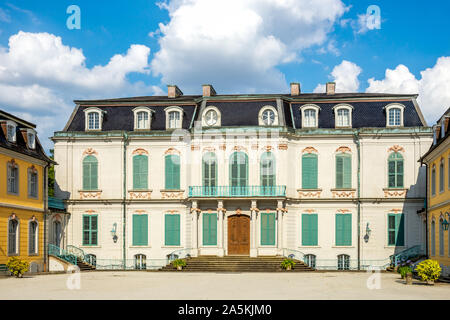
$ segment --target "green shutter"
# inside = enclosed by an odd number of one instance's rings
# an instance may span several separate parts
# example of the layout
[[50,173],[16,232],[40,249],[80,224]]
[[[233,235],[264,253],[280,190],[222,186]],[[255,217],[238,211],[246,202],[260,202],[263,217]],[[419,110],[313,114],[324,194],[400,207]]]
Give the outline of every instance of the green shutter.
[[318,244],[318,215],[316,214],[302,214],[302,245],[305,246],[317,246]]
[[97,160],[94,156],[90,155],[86,157],[85,157],[83,161],[83,190],[97,190],[98,188],[98,164]]
[[84,215],[83,218],[83,231],[82,229],[83,235],[83,245],[97,245],[98,243],[98,216],[96,215]]
[[343,166],[344,171],[343,178],[343,188],[348,189],[350,189],[352,186],[352,159],[350,155],[348,155],[343,158],[344,161]]
[[344,184],[344,177],[343,179],[344,173],[344,160],[342,156],[338,155],[337,157],[336,155],[336,188],[338,189],[342,189]]
[[165,188],[168,190],[179,190],[180,188],[180,157],[177,155],[167,155],[165,158]]
[[313,154],[305,154],[302,158],[302,189],[317,189],[318,185],[318,170],[317,165],[318,167],[317,155]]
[[217,245],[217,214],[215,213],[204,213],[203,216],[203,245]]
[[148,245],[148,215],[133,215],[133,245],[140,246],[144,246]]
[[351,187],[352,170],[351,161],[351,157],[352,156],[343,154],[341,155],[337,155],[336,158],[336,188],[339,189],[350,189]]
[[275,245],[275,213],[262,213],[261,216],[261,245]]
[[351,246],[352,242],[352,215],[350,214],[336,214],[336,246]]
[[138,190],[144,190],[148,188],[148,157],[144,155],[137,155],[133,157],[133,189]]
[[165,214],[165,245],[172,246],[179,246],[180,244],[180,215]]

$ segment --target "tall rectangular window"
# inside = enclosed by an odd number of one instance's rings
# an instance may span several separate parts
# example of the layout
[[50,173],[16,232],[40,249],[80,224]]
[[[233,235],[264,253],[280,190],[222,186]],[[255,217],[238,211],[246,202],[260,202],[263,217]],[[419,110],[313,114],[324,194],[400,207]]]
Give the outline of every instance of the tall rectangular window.
[[165,189],[168,190],[179,190],[180,188],[180,157],[177,155],[167,155],[165,158]]
[[445,175],[445,171],[444,166],[445,168],[444,161],[445,160],[442,160],[439,167],[439,191],[440,193],[444,192],[444,186],[445,184],[444,179]]
[[88,113],[88,129],[91,130],[98,130],[99,128],[99,113],[95,112],[92,112]]
[[260,220],[261,218],[261,245],[275,245],[275,213],[261,213]]
[[350,189],[352,186],[352,180],[351,182],[352,174],[351,155],[344,154],[340,154],[336,156],[336,188],[339,189]]
[[8,223],[8,253],[9,255],[18,254],[19,252],[17,243],[19,230],[18,229],[19,225],[17,220],[15,219],[10,219]]
[[388,217],[388,245],[393,246],[404,246],[404,214],[389,214]]
[[318,189],[318,158],[316,154],[306,154],[302,156],[302,189]]
[[436,230],[435,221],[432,221],[431,226],[430,239],[431,237],[431,256],[436,256]]
[[203,245],[208,246],[213,246],[217,245],[217,213],[203,213],[202,230],[203,228]]
[[98,245],[98,216],[96,215],[83,215],[83,245],[86,246],[91,246]]
[[318,215],[316,214],[302,214],[302,245],[305,246],[317,246],[318,244]]
[[98,162],[96,157],[91,155],[87,155],[83,160],[83,190],[97,190],[98,188]]
[[431,182],[431,193],[433,196],[436,195],[436,170],[434,164],[431,171],[431,178],[430,176]]
[[335,230],[336,236],[336,246],[351,246],[352,244],[352,215],[350,214],[336,214],[335,228],[337,229]]
[[35,221],[33,221],[29,223],[29,254],[32,255],[37,254],[38,238],[38,223]]
[[148,157],[145,155],[135,155],[133,158],[133,189],[136,190],[146,190],[148,187]]
[[16,196],[19,192],[19,171],[18,166],[14,164],[8,163],[7,168],[7,192],[11,194],[16,194]]
[[135,246],[147,246],[148,244],[148,215],[146,214],[134,214],[133,217],[133,233],[132,244]]
[[180,246],[180,215],[178,214],[166,214],[165,217],[165,245],[168,246]]
[[28,193],[29,197],[33,198],[37,198],[38,196],[38,175],[36,171],[30,170],[28,172]]

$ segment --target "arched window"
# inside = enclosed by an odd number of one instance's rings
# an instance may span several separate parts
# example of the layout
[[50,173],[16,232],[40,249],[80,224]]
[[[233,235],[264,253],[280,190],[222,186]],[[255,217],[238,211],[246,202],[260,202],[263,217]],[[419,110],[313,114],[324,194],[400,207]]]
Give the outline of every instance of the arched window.
[[85,116],[85,129],[86,131],[93,130],[102,130],[102,126],[103,114],[107,112],[99,108],[93,107],[91,107],[84,110]]
[[352,156],[349,154],[342,153],[336,155],[336,189],[350,189],[352,186]]
[[179,190],[180,188],[180,156],[178,155],[166,155],[165,158],[165,189],[168,190]]
[[430,234],[431,240],[431,256],[436,256],[436,229],[435,222],[434,219],[431,223],[431,230]]
[[350,256],[345,254],[341,254],[343,255],[338,255],[338,270],[349,270],[350,268]]
[[248,172],[248,157],[246,153],[240,152],[234,152],[230,158],[230,182],[232,195],[246,195],[247,191],[248,179],[249,170]]
[[279,124],[278,121],[278,117],[277,110],[272,106],[266,106],[262,108],[261,109],[259,113],[259,125],[264,126],[275,126]]
[[29,224],[29,255],[34,255],[38,254],[38,222],[36,221],[30,221]]
[[441,218],[439,225],[439,254],[440,256],[444,256],[444,230],[443,221]]
[[276,184],[276,162],[275,157],[272,152],[266,152],[262,154],[260,164],[260,177],[262,189],[262,195],[270,195],[274,194],[274,188]]
[[440,163],[439,170],[439,191],[440,193],[444,192],[445,176],[444,167],[444,160],[442,159]]
[[216,191],[214,187],[217,187],[217,159],[215,154],[211,152],[204,154],[202,163],[203,167],[203,186],[205,195],[214,195]]
[[7,140],[11,142],[16,142],[16,131],[17,125],[15,122],[11,121],[7,121],[6,125],[7,129]]
[[57,220],[54,220],[53,223],[53,244],[58,247],[61,247],[61,243],[62,227],[61,222]]
[[400,153],[396,152],[397,153],[393,153],[389,156],[388,163],[388,182],[389,188],[403,188],[404,186],[404,161],[403,157]]
[[28,169],[28,196],[31,198],[38,198],[38,174],[37,170],[33,167]]
[[145,270],[146,268],[146,255],[142,254],[136,254],[135,257],[135,269],[140,270]]
[[98,190],[98,162],[96,157],[91,155],[89,155],[84,158],[83,163],[83,190]]
[[15,218],[11,218],[8,223],[8,255],[15,255],[19,254],[18,246],[19,232],[19,223],[17,219]]
[[436,195],[436,170],[435,165],[433,165],[431,173],[431,192],[433,196]]
[[306,256],[305,254],[304,260],[305,264],[312,268],[316,269],[316,256],[312,254],[307,254]]
[[318,156],[315,154],[304,154],[302,157],[302,189],[318,189]]
[[148,156],[144,155],[135,155],[133,158],[133,189],[136,190],[144,190],[148,189]]

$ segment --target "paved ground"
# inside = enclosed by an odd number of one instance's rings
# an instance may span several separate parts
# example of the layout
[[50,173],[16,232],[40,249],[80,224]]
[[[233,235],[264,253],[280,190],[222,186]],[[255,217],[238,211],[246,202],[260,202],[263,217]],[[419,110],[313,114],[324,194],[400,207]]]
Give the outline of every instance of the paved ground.
[[256,300],[271,299],[278,300],[301,299],[405,299],[448,299],[450,292],[450,284],[440,283],[430,287],[415,280],[413,285],[406,286],[397,274],[387,273],[379,273],[381,289],[368,290],[367,284],[370,274],[364,273],[339,273],[335,272],[319,273],[246,273],[241,274],[213,273],[173,273],[151,272],[89,272],[81,274],[79,290],[70,290],[67,286],[69,275],[64,274],[50,275],[39,275],[20,279],[12,278],[0,278],[0,300],[17,299],[154,299],[221,300],[236,300],[247,299]]

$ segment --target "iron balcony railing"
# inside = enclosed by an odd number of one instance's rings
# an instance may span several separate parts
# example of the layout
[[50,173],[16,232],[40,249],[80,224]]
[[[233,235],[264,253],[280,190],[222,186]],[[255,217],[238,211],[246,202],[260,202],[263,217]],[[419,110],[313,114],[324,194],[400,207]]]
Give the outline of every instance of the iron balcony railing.
[[201,186],[189,186],[189,197],[215,198],[216,197],[281,197],[286,197],[286,186],[219,186],[213,187]]

